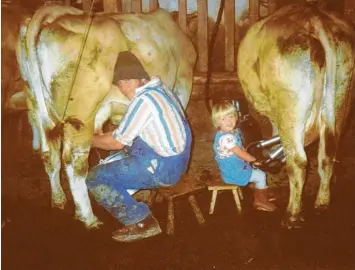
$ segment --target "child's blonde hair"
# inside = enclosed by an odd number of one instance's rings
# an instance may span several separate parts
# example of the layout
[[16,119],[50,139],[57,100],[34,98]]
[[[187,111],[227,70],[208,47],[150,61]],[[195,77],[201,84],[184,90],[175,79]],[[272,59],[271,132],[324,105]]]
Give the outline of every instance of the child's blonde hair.
[[219,127],[217,122],[219,118],[225,116],[229,114],[233,114],[238,117],[237,111],[235,106],[229,101],[223,101],[214,105],[212,109],[212,121],[215,128],[217,128]]

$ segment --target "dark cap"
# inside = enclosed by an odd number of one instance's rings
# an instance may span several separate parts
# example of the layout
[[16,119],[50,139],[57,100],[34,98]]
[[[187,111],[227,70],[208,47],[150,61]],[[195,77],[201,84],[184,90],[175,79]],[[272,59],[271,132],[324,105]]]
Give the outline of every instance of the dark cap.
[[118,80],[133,79],[145,79],[149,80],[150,78],[148,74],[145,70],[138,58],[135,55],[128,51],[123,51],[118,54],[115,65],[114,70],[113,80],[113,84],[117,84]]

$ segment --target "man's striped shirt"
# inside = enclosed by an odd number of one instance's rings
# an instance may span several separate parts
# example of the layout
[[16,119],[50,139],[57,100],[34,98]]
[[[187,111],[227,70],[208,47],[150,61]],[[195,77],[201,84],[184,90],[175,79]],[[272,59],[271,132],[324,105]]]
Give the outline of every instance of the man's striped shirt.
[[173,156],[179,154],[184,150],[186,143],[186,135],[183,120],[185,118],[183,109],[177,97],[165,86],[164,86],[159,78],[155,77],[145,85],[136,89],[136,94],[128,107],[127,111],[118,128],[113,133],[114,138],[124,145],[131,146],[135,138],[138,136],[157,152],[160,156]]

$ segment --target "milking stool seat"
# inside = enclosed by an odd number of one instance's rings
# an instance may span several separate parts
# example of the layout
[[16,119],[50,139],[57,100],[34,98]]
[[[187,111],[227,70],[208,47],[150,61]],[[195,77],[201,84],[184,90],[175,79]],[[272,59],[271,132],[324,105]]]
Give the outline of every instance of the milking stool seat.
[[167,227],[166,232],[169,236],[174,234],[174,221],[175,217],[174,212],[174,204],[178,198],[187,198],[199,224],[205,224],[205,220],[196,200],[195,194],[205,189],[206,188],[205,184],[198,179],[185,174],[181,180],[174,186],[165,188],[159,188],[157,191],[156,196],[161,196],[163,200],[167,201],[168,203]]
[[227,184],[222,180],[220,176],[216,177],[208,183],[207,182],[207,186],[208,190],[212,191],[211,203],[210,204],[209,214],[213,214],[215,206],[218,193],[218,191],[223,191],[228,190],[232,191],[233,195],[236,205],[238,213],[241,213],[241,200],[243,200],[243,197],[241,189],[238,185],[231,184]]

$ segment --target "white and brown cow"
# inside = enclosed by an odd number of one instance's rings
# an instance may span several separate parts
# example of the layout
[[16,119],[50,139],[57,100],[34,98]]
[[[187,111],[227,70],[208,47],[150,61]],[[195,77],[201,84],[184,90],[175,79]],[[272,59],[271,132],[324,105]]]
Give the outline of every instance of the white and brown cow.
[[[103,104],[111,105],[110,94],[118,96],[118,113],[124,113],[127,102],[116,88],[112,88],[113,67],[119,51],[131,51],[138,57],[149,74],[161,76],[162,81],[170,87],[179,97],[185,108],[189,100],[192,84],[193,68],[196,58],[196,54],[192,44],[167,12],[161,9],[147,14],[115,14],[101,13],[90,16],[75,8],[56,5],[48,5],[40,8],[21,28],[17,49],[17,56],[23,78],[28,83],[27,100],[29,111],[29,120],[34,132],[34,148],[41,150],[45,168],[50,180],[53,206],[63,207],[67,200],[60,183],[60,171],[62,162],[68,178],[76,209],[75,217],[84,222],[87,227],[96,227],[99,223],[92,211],[85,182],[88,168],[88,156],[94,129],[95,114]],[[98,118],[101,122],[105,121],[111,112],[109,107]]]
[[278,131],[286,154],[286,164],[289,177],[290,193],[286,219],[283,224],[288,227],[298,227],[302,219],[300,213],[302,209],[302,195],[306,174],[307,157],[303,148],[319,138],[318,163],[318,171],[320,178],[320,185],[315,203],[315,207],[319,209],[326,209],[330,201],[330,182],[333,175],[333,167],[341,132],[346,118],[354,101],[354,92],[353,86],[355,62],[355,31],[354,26],[337,14],[322,10],[312,5],[296,4],[284,7],[275,13],[253,25],[248,31],[240,45],[238,55],[238,74],[244,92],[248,100],[256,110],[270,119]]

